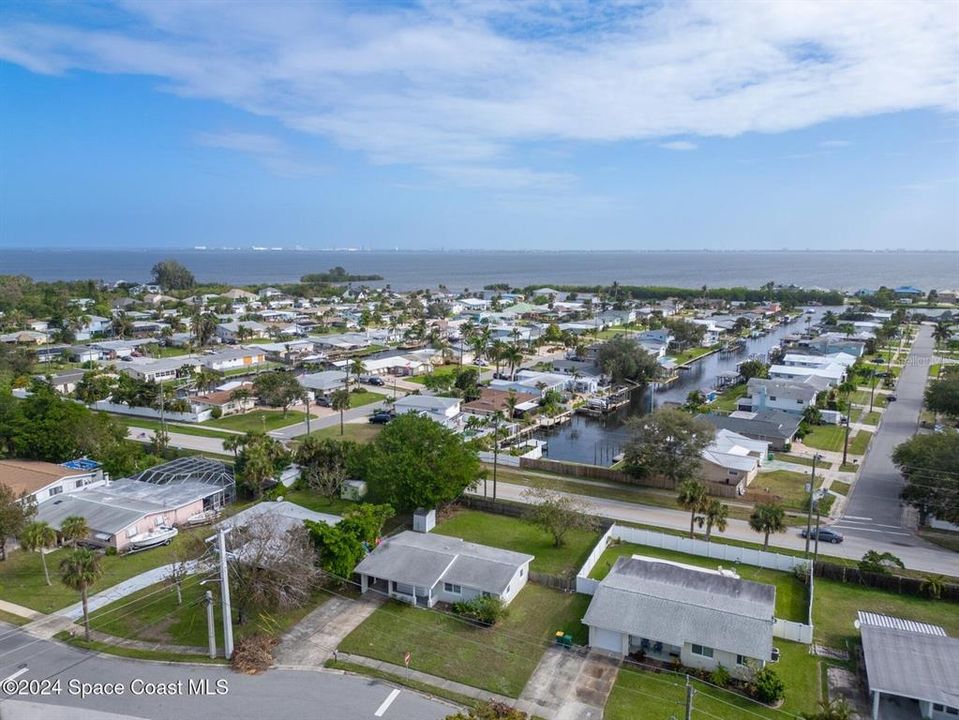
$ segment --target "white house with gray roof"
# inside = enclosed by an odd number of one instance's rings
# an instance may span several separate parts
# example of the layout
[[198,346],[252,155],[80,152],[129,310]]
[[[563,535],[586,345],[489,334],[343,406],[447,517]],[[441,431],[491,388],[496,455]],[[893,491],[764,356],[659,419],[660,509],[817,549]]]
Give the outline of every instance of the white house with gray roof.
[[619,558],[597,587],[583,621],[589,628],[589,645],[622,657],[642,652],[650,658],[668,662],[678,659],[684,666],[712,670],[721,664],[736,676],[745,678],[771,658],[776,587],[740,579],[733,573],[634,556]]
[[356,568],[363,593],[371,590],[414,604],[431,607],[438,601],[450,603],[468,600],[484,595],[498,597],[507,605],[526,584],[533,556],[469,542],[454,537],[409,531],[384,539]]

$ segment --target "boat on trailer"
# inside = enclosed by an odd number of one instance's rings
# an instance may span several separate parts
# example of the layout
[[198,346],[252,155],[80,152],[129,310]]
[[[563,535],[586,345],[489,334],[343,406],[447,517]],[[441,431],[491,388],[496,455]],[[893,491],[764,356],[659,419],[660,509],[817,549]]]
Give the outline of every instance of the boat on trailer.
[[189,517],[186,523],[191,526],[195,526],[207,524],[216,520],[219,516],[219,510],[215,509],[209,509],[195,514]]
[[150,532],[142,533],[136,535],[129,540],[129,544],[133,550],[140,550],[161,545],[169,544],[178,534],[178,529],[174,527],[164,526],[159,526]]

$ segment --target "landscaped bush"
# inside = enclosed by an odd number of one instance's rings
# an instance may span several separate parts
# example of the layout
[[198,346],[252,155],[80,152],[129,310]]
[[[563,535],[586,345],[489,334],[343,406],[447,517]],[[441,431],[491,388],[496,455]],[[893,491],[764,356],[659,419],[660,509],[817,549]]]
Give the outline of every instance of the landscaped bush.
[[214,406],[211,410],[210,414],[212,419],[220,419],[222,416],[222,408]]
[[755,698],[761,702],[768,704],[773,704],[783,699],[785,692],[785,684],[772,667],[765,667],[756,673],[753,679],[751,690]]
[[506,609],[501,599],[494,597],[479,596],[468,601],[461,601],[453,604],[453,611],[458,615],[465,617],[478,624],[486,626],[492,626],[506,615]]
[[720,663],[711,674],[710,679],[711,683],[723,688],[727,687],[731,679],[731,676],[728,670]]

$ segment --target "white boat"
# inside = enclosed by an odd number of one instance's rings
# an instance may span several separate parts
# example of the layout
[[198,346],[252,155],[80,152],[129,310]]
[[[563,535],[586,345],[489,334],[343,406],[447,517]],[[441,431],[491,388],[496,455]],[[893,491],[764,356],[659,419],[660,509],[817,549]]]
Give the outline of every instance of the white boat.
[[132,548],[137,550],[167,544],[173,540],[178,534],[178,529],[174,527],[163,526],[159,526],[152,531],[138,534],[129,539],[129,543]]
[[188,518],[187,523],[188,525],[192,526],[205,524],[214,521],[219,515],[219,511],[215,509],[210,509],[193,515]]

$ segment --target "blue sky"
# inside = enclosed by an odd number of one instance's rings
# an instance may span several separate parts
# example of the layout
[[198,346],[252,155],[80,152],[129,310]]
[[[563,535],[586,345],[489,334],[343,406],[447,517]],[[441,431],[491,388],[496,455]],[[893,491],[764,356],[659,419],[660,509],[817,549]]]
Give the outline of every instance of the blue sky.
[[402,248],[652,249],[855,248],[959,249],[959,9],[952,3],[547,3],[308,3],[270,4],[166,1],[151,3],[4,3],[0,13],[0,246],[272,246]]

